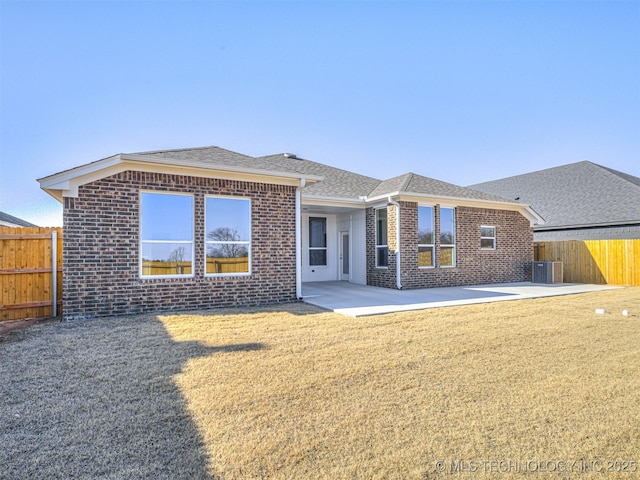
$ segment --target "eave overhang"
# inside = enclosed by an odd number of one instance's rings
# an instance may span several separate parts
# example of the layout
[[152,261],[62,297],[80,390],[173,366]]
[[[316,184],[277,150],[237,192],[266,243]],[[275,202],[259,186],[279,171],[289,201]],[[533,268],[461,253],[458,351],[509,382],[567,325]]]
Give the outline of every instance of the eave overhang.
[[476,208],[483,208],[496,209],[520,212],[523,216],[529,220],[531,226],[542,225],[546,221],[529,205],[517,202],[501,201],[449,196],[397,191],[392,193],[366,198],[367,204],[383,201],[390,197],[396,200],[420,203],[425,204],[434,204],[457,206],[464,206]]
[[601,228],[614,227],[635,226],[640,225],[640,220],[630,220],[628,221],[607,222],[603,222],[584,224],[575,224],[555,225],[551,225],[542,227],[538,227],[534,230],[539,231],[570,230],[583,229],[588,229]]
[[306,195],[303,190],[302,195],[302,201],[304,205],[310,205],[332,207],[336,207],[358,209],[363,209],[367,207],[366,203],[360,199],[356,199],[340,197],[333,197],[314,195]]
[[308,185],[321,181],[323,177],[298,173],[214,164],[204,166],[200,163],[183,161],[178,166],[173,158],[152,157],[132,154],[120,154],[39,179],[40,187],[61,203],[64,197],[77,197],[79,187],[97,180],[129,170],[136,171],[182,175],[209,178],[249,181],[282,185],[299,186],[302,179]]

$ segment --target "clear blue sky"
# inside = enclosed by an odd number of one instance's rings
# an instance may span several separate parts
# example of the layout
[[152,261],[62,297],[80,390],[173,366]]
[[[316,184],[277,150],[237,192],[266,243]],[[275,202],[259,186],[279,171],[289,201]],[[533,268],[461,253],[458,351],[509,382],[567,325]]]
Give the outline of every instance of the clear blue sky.
[[587,159],[640,177],[640,1],[628,1],[319,2],[59,1],[0,1],[0,210],[42,225],[61,224],[61,205],[40,190],[35,179],[121,152],[214,145],[252,155],[286,152],[380,178],[387,178],[411,171],[462,186]]

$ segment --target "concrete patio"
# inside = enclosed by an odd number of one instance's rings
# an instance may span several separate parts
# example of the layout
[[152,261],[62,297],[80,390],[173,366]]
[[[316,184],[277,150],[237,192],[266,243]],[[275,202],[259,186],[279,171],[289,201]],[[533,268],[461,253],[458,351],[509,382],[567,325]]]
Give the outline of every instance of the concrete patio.
[[344,281],[334,281],[332,282],[313,282],[303,283],[303,301],[334,312],[354,317],[439,307],[524,299],[582,293],[619,288],[615,286],[586,284],[536,284],[528,282],[436,288],[409,290],[398,290],[355,284]]

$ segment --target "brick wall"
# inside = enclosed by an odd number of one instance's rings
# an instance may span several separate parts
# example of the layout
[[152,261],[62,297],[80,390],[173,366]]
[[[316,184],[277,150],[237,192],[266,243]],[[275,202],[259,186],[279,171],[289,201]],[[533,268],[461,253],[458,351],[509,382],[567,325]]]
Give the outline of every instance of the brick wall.
[[[533,232],[528,220],[519,213],[512,211],[465,207],[456,207],[456,267],[439,267],[440,250],[439,237],[440,210],[438,206],[434,209],[436,236],[435,254],[436,264],[435,268],[418,268],[418,254],[417,237],[418,215],[417,204],[412,202],[401,202],[401,273],[402,285],[405,289],[526,281],[530,281],[530,266],[533,259]],[[396,288],[395,271],[395,257],[390,248],[388,269],[375,269],[375,210],[367,209],[367,283],[371,285]],[[496,250],[481,250],[480,245],[480,225],[496,226]],[[392,216],[390,211],[396,207],[389,206],[388,236],[395,236],[395,212]]]
[[[295,187],[154,173],[127,171],[80,187],[78,198],[64,198],[64,273],[63,277],[64,315],[66,319],[177,309],[189,309],[239,305],[252,305],[294,301],[296,292],[295,244]],[[139,195],[140,189],[161,192],[176,192],[194,194],[194,226],[195,278],[163,278],[141,279],[139,275]],[[252,274],[248,276],[205,277],[204,242],[204,195],[223,195],[249,197],[252,201]]]
[[396,240],[396,207],[392,205],[387,205],[387,227],[388,255],[388,267],[384,268],[380,268],[376,267],[376,250],[375,209],[369,207],[366,211],[366,242],[367,284],[369,285],[390,288],[396,288],[396,257],[394,251]]

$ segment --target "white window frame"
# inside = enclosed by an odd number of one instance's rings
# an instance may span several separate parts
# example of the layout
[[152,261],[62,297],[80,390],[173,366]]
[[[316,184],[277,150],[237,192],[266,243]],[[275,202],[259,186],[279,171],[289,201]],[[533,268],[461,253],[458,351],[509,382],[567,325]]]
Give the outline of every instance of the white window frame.
[[[138,221],[139,227],[139,272],[138,270],[139,278],[143,280],[152,279],[192,278],[195,276],[195,199],[193,194],[189,194],[178,192],[150,190],[140,190],[139,195],[139,217]],[[191,204],[191,219],[192,223],[191,240],[186,239],[180,240],[144,240],[142,230],[143,206],[142,197],[146,194],[170,196],[177,196],[190,197],[192,201]],[[190,245],[191,255],[191,274],[156,275],[143,275],[143,244],[177,244]]]
[[[308,222],[309,248],[308,263],[309,267],[315,268],[319,268],[328,267],[328,241],[327,237],[328,229],[328,222],[327,217],[321,216],[308,216]],[[324,220],[324,236],[325,234],[324,243],[324,247],[311,247],[312,240],[311,223],[312,219],[319,219]],[[325,251],[325,264],[311,264],[311,251]]]
[[[497,227],[493,226],[482,225],[480,228],[480,246],[481,250],[496,250],[497,242],[496,243],[497,235]],[[482,240],[492,240],[493,247],[482,247]],[[493,229],[493,236],[483,236],[483,229]]]
[[[250,276],[252,273],[252,203],[251,198],[234,196],[212,195],[205,195],[204,200],[204,267],[205,277],[227,277]],[[245,201],[249,202],[249,240],[233,241],[223,241],[211,240],[207,238],[207,199],[220,199],[240,201]],[[248,272],[207,273],[207,251],[209,246],[216,245],[224,245],[226,244],[243,245],[247,247],[248,255]]]
[[[442,209],[452,210],[453,214],[452,218],[453,220],[453,244],[444,244],[440,243],[440,253],[438,261],[441,268],[455,268],[457,265],[456,250],[456,208],[453,206],[443,206],[441,205],[439,209],[440,227],[438,234],[440,242],[442,239]],[[443,247],[446,249],[452,249],[452,265],[442,265],[441,260]]]
[[[389,255],[388,250],[388,211],[386,206],[382,208],[377,208],[374,213],[375,217],[374,224],[375,222],[375,264],[376,268],[381,269],[388,269],[388,259]],[[387,244],[378,244],[378,237],[379,239],[378,230],[378,211],[385,210],[387,217],[387,230],[386,234],[387,240]],[[386,265],[378,265],[379,256],[378,251],[386,249],[387,253],[386,255],[387,261]]]
[[[418,205],[418,224],[419,226],[420,212],[420,208],[427,208],[431,209],[431,228],[433,236],[433,243],[429,244],[422,244],[418,242],[418,254],[421,248],[431,248],[431,254],[432,264],[430,265],[421,266],[418,259],[418,268],[423,269],[435,268],[435,242],[436,238],[435,223],[435,206],[431,205]],[[418,238],[419,236],[419,230],[418,232]]]

